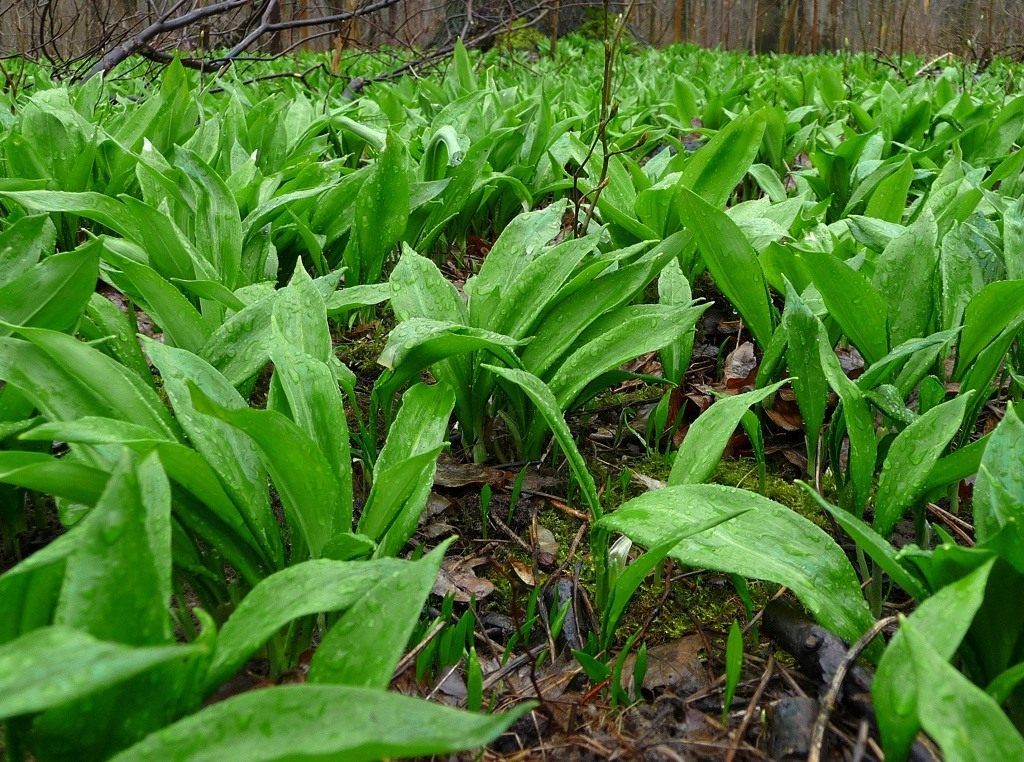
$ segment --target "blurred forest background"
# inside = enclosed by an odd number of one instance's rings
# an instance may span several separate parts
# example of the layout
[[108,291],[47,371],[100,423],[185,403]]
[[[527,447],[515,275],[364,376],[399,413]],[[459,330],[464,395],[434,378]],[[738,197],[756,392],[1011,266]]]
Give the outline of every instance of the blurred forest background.
[[872,51],[883,56],[913,51],[927,56],[948,53],[983,63],[995,56],[1024,57],[1024,0],[634,0],[630,2],[605,2],[598,0],[199,0],[0,0],[0,56],[24,55],[63,62],[108,56],[106,70],[132,52],[164,60],[172,50],[189,51],[193,60],[219,63],[254,53],[281,55],[296,50],[366,50],[388,45],[443,52],[457,37],[481,48],[525,40],[546,53],[552,40],[588,24],[600,23],[605,9],[612,14],[628,13],[628,27],[638,42],[659,46],[680,42],[755,52],[811,53],[832,50]]

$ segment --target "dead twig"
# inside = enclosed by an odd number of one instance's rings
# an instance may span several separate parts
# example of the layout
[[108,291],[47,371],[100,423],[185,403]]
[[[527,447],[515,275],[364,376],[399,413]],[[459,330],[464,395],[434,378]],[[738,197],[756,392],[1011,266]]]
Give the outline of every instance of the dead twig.
[[899,618],[894,616],[880,619],[865,633],[856,642],[847,652],[841,663],[837,667],[827,691],[821,702],[821,708],[813,729],[811,750],[808,756],[808,762],[820,762],[824,744],[825,734],[828,727],[831,714],[834,709],[840,695],[846,675],[866,647],[887,627],[897,622]]

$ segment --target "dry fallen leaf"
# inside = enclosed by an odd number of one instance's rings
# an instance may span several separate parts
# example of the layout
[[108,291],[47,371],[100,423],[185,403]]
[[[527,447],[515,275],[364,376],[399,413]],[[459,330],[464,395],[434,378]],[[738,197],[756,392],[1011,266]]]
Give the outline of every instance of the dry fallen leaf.
[[487,563],[489,559],[477,558],[465,558],[461,559],[449,558],[444,561],[437,579],[432,589],[432,593],[442,597],[452,593],[456,602],[468,602],[473,598],[480,600],[490,595],[494,590],[494,585],[489,580],[476,576],[475,567]]
[[727,389],[739,389],[752,384],[755,380],[758,367],[753,342],[743,342],[726,357],[724,368],[724,374]]
[[511,559],[510,564],[517,577],[525,584],[531,587],[536,586],[536,581],[529,565],[518,559]]
[[540,554],[546,553],[557,557],[559,545],[553,533],[543,526],[538,526],[536,531],[535,546]]
[[[682,638],[649,648],[647,652],[647,668],[642,684],[643,690],[662,692],[666,691],[684,695],[695,693],[709,685],[708,675],[699,655],[703,647],[703,640],[697,635],[689,635]],[[636,655],[630,654],[625,660],[622,672],[622,684],[627,690],[631,684]]]

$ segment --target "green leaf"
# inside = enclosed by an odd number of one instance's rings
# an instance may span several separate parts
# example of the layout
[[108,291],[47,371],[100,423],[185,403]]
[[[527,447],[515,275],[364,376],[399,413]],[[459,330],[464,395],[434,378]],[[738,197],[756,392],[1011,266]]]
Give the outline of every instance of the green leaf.
[[593,520],[597,520],[601,515],[602,511],[595,483],[585,462],[577,447],[556,400],[548,387],[538,378],[527,371],[502,368],[485,364],[481,366],[523,390],[533,403],[553,433],[567,460],[574,477],[578,483]]
[[[100,259],[95,245],[87,245],[73,251],[50,256],[0,287],[0,321],[16,326],[29,326],[61,331],[71,328],[77,321],[95,289]],[[0,335],[8,335],[12,329],[0,324]]]
[[1015,406],[1011,403],[1007,407],[1002,419],[990,436],[988,444],[984,450],[974,487],[973,504],[974,523],[978,541],[982,543],[999,532],[1002,527],[1011,523],[1021,524],[1024,519],[1024,475],[1021,468],[1021,447],[1024,440],[1024,425]]
[[936,244],[938,232],[935,219],[927,210],[917,221],[889,243],[876,260],[873,284],[888,303],[888,320],[891,343],[897,345],[910,339],[926,336],[932,332],[936,317],[935,276],[938,264],[938,252]]
[[740,680],[743,661],[743,635],[737,621],[733,620],[727,639],[726,654],[726,678],[723,702],[723,717],[727,717],[729,711],[731,707],[736,688]]
[[576,401],[579,395],[596,377],[646,353],[657,351],[693,332],[697,320],[710,304],[697,306],[639,305],[610,312],[591,326],[581,339],[579,347],[558,365],[548,384],[560,408],[565,411]]
[[821,365],[829,384],[842,401],[843,420],[849,440],[849,451],[847,476],[853,487],[852,502],[858,514],[862,513],[870,493],[874,478],[877,455],[877,443],[872,412],[858,385],[847,377],[828,339],[824,326],[820,326],[818,332],[819,354]]
[[[377,555],[397,554],[409,539],[414,531],[433,485],[437,454],[443,445],[455,399],[453,390],[445,384],[417,384],[403,394],[401,407],[389,430],[387,439],[374,465],[373,484],[357,529],[379,543]],[[406,472],[406,479],[399,478],[399,472]],[[407,486],[401,484],[407,480]]]
[[911,573],[900,564],[897,551],[887,540],[876,532],[866,523],[851,513],[833,505],[820,496],[810,484],[798,482],[803,489],[816,500],[817,504],[832,516],[847,535],[901,588],[916,601],[925,600],[928,594],[921,582]]
[[67,571],[56,616],[56,623],[83,630],[100,639],[135,645],[150,645],[168,642],[171,637],[171,625],[167,609],[171,594],[171,555],[170,492],[166,476],[155,454],[141,461],[126,452],[112,474],[97,504],[84,521],[82,537],[67,561]]
[[378,382],[385,399],[426,368],[437,362],[470,352],[485,350],[509,365],[516,366],[520,364],[512,349],[525,343],[512,338],[481,329],[447,322],[420,318],[412,318],[401,323],[389,333],[388,342],[377,361],[390,371],[382,375]]
[[963,330],[957,352],[957,361],[954,373],[954,378],[962,378],[966,370],[985,348],[994,342],[1002,332],[1024,312],[1024,280],[992,282],[986,286],[971,299],[965,310]]
[[338,384],[330,367],[325,362],[301,351],[278,333],[269,355],[275,366],[274,383],[280,386],[287,401],[288,415],[317,446],[337,480],[340,502],[338,507],[340,526],[348,530],[352,524],[352,461],[347,418]]
[[897,223],[901,221],[906,204],[908,192],[914,176],[913,162],[908,155],[895,171],[879,182],[868,202],[865,214],[869,217],[880,219],[890,222]]
[[683,186],[679,192],[679,211],[681,219],[694,236],[702,256],[718,287],[738,311],[749,329],[762,348],[767,346],[773,332],[773,322],[767,284],[758,257],[742,232],[729,216]]
[[610,646],[620,619],[631,599],[645,578],[670,552],[680,542],[688,537],[707,531],[711,531],[720,524],[730,520],[744,511],[740,511],[732,514],[715,517],[709,521],[694,526],[689,524],[678,530],[676,534],[648,551],[638,558],[619,575],[612,586],[607,604],[602,614],[601,630],[602,632],[601,645],[605,650]]
[[289,567],[264,579],[241,601],[220,632],[214,656],[206,680],[206,690],[210,692],[235,673],[258,648],[283,626],[294,619],[311,614],[334,611],[350,607],[380,579],[398,573],[408,562],[391,559],[380,559],[372,561],[335,561],[315,559]]
[[264,466],[270,474],[283,503],[286,516],[292,529],[293,559],[302,559],[306,554],[314,558],[318,557],[325,543],[336,534],[351,528],[343,525],[345,519],[341,489],[337,476],[315,442],[289,418],[273,410],[229,409],[212,400],[198,387],[189,382],[193,405],[196,411],[219,419],[234,426],[252,439],[259,450]]
[[749,115],[736,118],[719,131],[688,160],[680,176],[681,188],[691,191],[716,209],[723,208],[736,187],[750,168],[760,147],[766,126],[765,119],[760,111]]
[[956,398],[937,406],[920,416],[897,436],[890,447],[882,469],[875,501],[874,529],[881,535],[887,537],[905,512],[919,497],[931,470],[960,427],[971,394],[962,394]]
[[18,331],[29,341],[21,341],[9,338],[0,339],[0,378],[19,388],[48,418],[60,420],[73,419],[88,415],[117,418],[148,427],[163,436],[176,439],[176,425],[152,388],[118,362],[86,344],[59,332],[22,327]]
[[131,240],[138,240],[139,232],[134,220],[120,201],[97,192],[75,192],[40,190],[29,190],[25,191],[0,191],[0,197],[10,198],[31,211],[48,212],[59,212],[83,216],[98,222],[122,236]]
[[75,549],[82,534],[80,525],[59,536],[0,576],[0,643],[9,642],[19,635],[50,624],[56,607],[64,574],[66,559]]
[[345,314],[355,309],[380,304],[391,299],[391,289],[387,283],[355,286],[335,291],[325,298],[325,305],[329,316],[335,318]]
[[630,302],[649,284],[668,263],[682,252],[690,239],[689,233],[677,233],[663,240],[638,261],[618,268],[597,277],[590,275],[586,283],[567,293],[564,288],[550,304],[550,308],[535,329],[534,338],[522,354],[523,366],[539,378],[549,377],[558,360],[569,352],[583,332],[601,316]]
[[56,229],[46,214],[23,217],[9,224],[0,235],[0,286],[4,286],[38,263],[41,258],[52,253],[56,242]]
[[446,279],[432,261],[405,247],[401,258],[391,274],[389,280],[391,305],[399,322],[415,318],[423,318],[454,323],[468,323],[467,311],[460,296],[454,286]]
[[602,683],[610,677],[611,673],[610,667],[582,650],[574,650],[573,654],[590,681],[595,684]]
[[820,321],[787,281],[787,297],[781,325],[785,331],[788,347],[786,358],[790,373],[793,378],[792,385],[803,421],[808,459],[807,473],[814,473],[817,456],[819,436],[824,420],[829,388],[821,363],[818,342]]
[[627,502],[601,520],[601,528],[620,532],[646,547],[654,547],[677,531],[680,521],[696,524],[742,512],[711,530],[688,538],[674,547],[668,555],[686,565],[767,580],[789,587],[821,624],[852,643],[872,625],[872,619],[854,571],[841,548],[823,530],[790,509],[754,493],[719,485],[689,484],[669,487],[643,494]]
[[0,647],[0,719],[38,712],[64,704],[117,684],[159,665],[201,653],[202,648],[198,646],[168,645],[135,648],[117,643],[98,640],[83,632],[65,627],[53,626],[32,631]]
[[242,226],[237,202],[221,176],[195,153],[187,148],[178,148],[175,153],[175,164],[192,182],[195,188],[192,224],[196,241],[196,250],[211,263],[223,284],[230,290],[246,284],[246,278],[242,277],[241,267],[243,236]]
[[667,483],[672,486],[701,483],[709,479],[722,456],[729,439],[739,425],[742,418],[749,408],[774,394],[786,383],[788,379],[765,388],[716,400],[690,427],[676,455]]
[[[523,338],[530,335],[547,308],[557,296],[562,288],[584,257],[595,249],[600,235],[595,234],[565,241],[539,254],[507,283],[501,294],[501,298],[484,327],[517,338]],[[480,320],[474,311],[478,302],[470,301],[473,321]]]
[[0,482],[9,484],[90,506],[98,500],[109,478],[108,472],[70,460],[66,457],[58,458],[44,453],[2,450],[0,454]]
[[1024,739],[992,697],[972,683],[945,660],[913,626],[905,622],[903,628],[906,632],[910,656],[914,669],[919,705],[918,714],[922,727],[937,743],[946,759],[959,761],[976,760],[980,762],[993,759],[1018,759],[1024,757]]
[[151,360],[160,373],[164,389],[191,444],[216,474],[231,498],[251,535],[259,544],[266,558],[276,566],[283,563],[283,550],[279,527],[270,505],[266,484],[267,476],[256,444],[244,433],[228,423],[197,411],[193,406],[190,385],[198,387],[210,399],[227,409],[247,409],[245,401],[224,377],[213,367],[195,355],[185,350],[168,347],[160,342],[145,338],[144,344]]
[[506,304],[506,296],[519,277],[541,253],[546,245],[559,233],[567,203],[563,200],[540,210],[519,215],[508,224],[494,243],[483,262],[477,275],[469,280],[466,285],[474,325],[499,331],[500,321],[494,319],[494,315]]
[[315,651],[310,667],[309,681],[313,683],[330,683],[380,689],[384,690],[390,685],[394,672],[418,621],[425,601],[437,577],[446,548],[451,544],[447,541],[418,561],[405,564],[390,574],[382,575],[365,593],[327,632]]
[[851,268],[848,264],[825,252],[800,253],[800,259],[809,273],[813,283],[820,293],[830,316],[839,324],[845,334],[857,347],[870,365],[884,357],[889,350],[888,329],[888,306],[865,275]]
[[496,737],[533,706],[529,703],[500,715],[477,715],[434,704],[419,699],[371,689],[342,686],[291,685],[249,692],[217,703],[154,734],[113,758],[112,762],[160,759],[187,759],[198,762],[241,758],[255,762],[293,758],[343,759],[347,762],[366,762],[383,758],[427,756],[479,747]]
[[931,650],[944,662],[950,659],[967,633],[973,619],[983,603],[986,585],[994,563],[990,561],[952,584],[945,586],[919,605],[909,619],[905,620],[890,643],[878,665],[871,691],[877,710],[876,715],[886,754],[896,759],[905,758],[921,725],[919,718],[925,686],[917,673],[907,636],[908,622],[921,639],[926,639]]
[[166,338],[172,345],[198,353],[209,339],[211,331],[194,305],[186,299],[178,289],[149,266],[135,262],[126,257],[114,254],[113,250],[109,249],[106,258],[111,260],[120,268],[122,275],[108,272],[105,276],[121,290],[138,300],[164,333]]

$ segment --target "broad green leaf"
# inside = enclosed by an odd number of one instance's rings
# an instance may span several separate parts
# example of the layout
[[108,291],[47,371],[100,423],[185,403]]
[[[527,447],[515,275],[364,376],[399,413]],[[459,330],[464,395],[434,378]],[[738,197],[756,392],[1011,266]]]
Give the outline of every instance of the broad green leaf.
[[345,258],[350,272],[361,283],[379,282],[386,256],[400,239],[406,227],[410,211],[410,194],[407,170],[408,156],[405,147],[396,134],[389,133],[385,147],[373,165],[356,197],[354,206],[353,243]]
[[932,333],[937,312],[935,288],[938,253],[936,244],[938,232],[934,217],[927,211],[903,233],[890,242],[876,260],[873,284],[887,302],[890,339],[894,346],[910,339],[926,336]]
[[508,292],[523,271],[530,265],[543,249],[559,232],[566,207],[565,201],[560,201],[541,210],[519,215],[507,225],[488,253],[477,275],[469,280],[466,285],[473,325],[498,330],[499,321],[494,320],[493,314],[501,308]]
[[73,419],[88,415],[117,418],[148,427],[162,436],[176,438],[177,427],[153,389],[119,363],[90,346],[62,333],[40,329],[20,328],[18,332],[29,341],[6,338],[0,339],[0,378],[20,389],[48,418],[60,420]]
[[[236,387],[253,377],[269,360],[268,352],[273,332],[272,322],[275,304],[286,288],[258,298],[246,305],[244,309],[230,316],[224,323],[214,330],[206,344],[198,354],[217,369]],[[341,273],[335,272],[312,281],[322,297],[335,290]],[[284,299],[292,298],[285,294]]]
[[349,762],[365,762],[385,758],[430,756],[479,747],[493,739],[533,706],[528,704],[500,715],[477,715],[394,693],[347,686],[292,685],[247,692],[211,706],[152,735],[113,758],[112,762],[161,759],[188,759],[194,762],[239,759],[255,762],[296,758],[345,760]]
[[38,712],[65,704],[121,682],[159,665],[195,655],[202,650],[199,646],[174,645],[133,647],[119,643],[99,640],[81,631],[59,626],[51,626],[32,631],[0,647],[0,719]]
[[758,112],[734,119],[717,133],[691,157],[684,167],[680,179],[681,187],[691,191],[716,209],[723,208],[736,187],[750,168],[760,147],[765,130],[765,117]]
[[509,282],[504,286],[499,303],[490,314],[485,328],[517,338],[529,336],[546,309],[586,255],[595,249],[599,235],[594,235],[565,241],[539,254]]
[[857,385],[861,390],[866,391],[887,382],[899,368],[899,361],[922,354],[929,350],[944,347],[955,339],[959,331],[955,329],[939,332],[922,339],[911,339],[895,347],[886,355],[872,364],[857,380]]
[[921,582],[899,563],[896,549],[883,537],[876,532],[866,523],[851,513],[835,506],[824,499],[808,484],[800,483],[804,490],[814,498],[821,508],[827,511],[854,542],[911,597],[919,601],[927,597],[927,593]]
[[909,155],[892,174],[880,181],[869,199],[865,214],[871,217],[898,224],[902,218],[907,199],[907,195],[914,176],[913,164]]
[[56,623],[80,629],[97,638],[135,645],[153,645],[170,641],[171,629],[167,606],[171,593],[170,491],[166,476],[155,455],[140,461],[126,452],[112,474],[95,508],[87,515],[79,542],[67,561],[67,571],[56,615]]
[[254,652],[285,624],[302,616],[348,608],[382,577],[387,577],[401,570],[408,562],[391,559],[380,559],[372,561],[336,561],[317,559],[291,566],[264,579],[240,602],[223,627],[218,637],[216,649],[206,682],[206,691],[211,691],[236,672]]
[[52,253],[56,240],[56,229],[46,214],[23,217],[13,222],[0,233],[0,286],[4,286],[38,263],[43,256]]
[[120,269],[122,274],[106,273],[105,277],[115,284],[119,289],[135,298],[163,331],[167,340],[173,345],[194,352],[199,352],[208,340],[211,331],[194,305],[187,300],[177,288],[150,267],[117,255],[111,256],[112,251],[108,251],[108,256]]
[[868,278],[831,254],[823,252],[801,253],[800,257],[832,318],[839,324],[845,334],[858,348],[870,365],[884,357],[889,351],[888,328],[888,308],[885,301],[872,285]]
[[874,529],[887,538],[906,510],[913,506],[918,498],[931,470],[960,427],[970,394],[962,394],[956,398],[935,407],[919,417],[898,435],[889,448],[879,480],[875,503]]
[[350,609],[329,629],[316,649],[310,666],[309,679],[311,683],[329,683],[381,689],[387,688],[418,621],[425,601],[437,577],[449,540],[418,561],[408,563],[391,573],[380,577]]
[[828,383],[821,365],[818,341],[820,321],[787,281],[787,297],[781,325],[785,331],[788,347],[786,358],[789,371],[793,377],[792,386],[803,421],[808,460],[808,473],[814,473],[817,460],[818,442],[828,400]]
[[347,528],[352,525],[352,462],[347,417],[338,383],[330,367],[325,362],[301,351],[279,334],[275,336],[275,345],[269,352],[275,367],[274,384],[279,384],[287,401],[287,414],[318,446],[338,482],[340,502],[340,526]]
[[822,369],[830,386],[842,402],[843,420],[850,443],[848,460],[847,477],[852,486],[853,506],[859,516],[863,511],[872,488],[877,457],[877,443],[874,426],[874,417],[858,385],[847,377],[828,339],[825,329],[821,326],[818,333],[819,357]]
[[22,634],[51,624],[58,600],[67,558],[74,552],[82,535],[81,526],[76,526],[59,536],[0,576],[0,643],[7,643]]
[[972,760],[980,762],[993,759],[1018,759],[1024,756],[1024,739],[992,697],[972,683],[944,659],[913,626],[904,623],[917,686],[919,703],[918,714],[922,727],[937,743],[946,759],[958,762]]
[[384,283],[380,284],[371,284],[346,288],[334,292],[325,298],[325,306],[330,317],[337,317],[359,308],[380,304],[389,300],[391,296],[391,290],[389,284]]
[[45,212],[59,212],[83,216],[96,221],[125,238],[138,241],[139,231],[132,216],[120,201],[97,192],[73,192],[44,190],[8,191],[0,191],[0,196],[13,200],[32,211]]
[[924,688],[916,672],[907,637],[907,621],[943,660],[949,660],[955,653],[983,602],[987,582],[994,563],[990,561],[959,580],[938,590],[935,594],[921,602],[910,618],[906,620],[891,641],[878,665],[871,692],[877,707],[877,719],[886,754],[898,759],[905,758],[920,728],[919,709]]
[[308,557],[317,558],[325,543],[334,535],[350,528],[344,525],[344,503],[338,477],[314,441],[289,418],[273,410],[241,409],[228,409],[210,398],[200,388],[189,382],[192,404],[197,412],[212,416],[232,425],[250,437],[257,445],[264,465],[273,480],[285,509],[285,514],[292,529],[293,561]]
[[[677,260],[673,260],[661,271],[657,282],[660,304],[683,305],[693,303],[691,285],[682,271]],[[694,335],[686,335],[679,341],[661,351],[661,357],[666,380],[672,383],[680,383],[692,356]]]
[[195,189],[192,225],[196,240],[196,250],[212,265],[220,280],[227,288],[233,289],[244,284],[241,271],[242,244],[243,240],[241,219],[236,201],[223,179],[198,155],[186,148],[178,148],[175,154],[175,164],[193,184]]
[[83,504],[92,506],[102,493],[109,477],[107,472],[70,460],[66,457],[58,458],[45,453],[8,450],[0,450],[0,482],[6,483]]
[[693,234],[702,256],[718,287],[740,314],[751,332],[762,347],[767,346],[773,332],[773,320],[767,284],[756,254],[739,227],[727,215],[683,186],[679,192],[679,211],[682,221]]
[[83,340],[93,343],[100,342],[97,348],[116,359],[127,368],[131,370],[148,384],[152,385],[153,379],[149,364],[143,354],[140,345],[134,320],[135,314],[130,315],[100,293],[92,293],[78,326],[77,332]]
[[594,323],[582,337],[578,348],[560,363],[547,384],[561,409],[566,410],[576,401],[578,396],[596,377],[648,352],[655,352],[693,332],[697,320],[709,305],[695,306],[642,305],[624,308],[611,312]]
[[553,433],[569,464],[571,470],[580,487],[583,498],[587,505],[593,520],[599,518],[602,512],[596,486],[589,470],[577,447],[556,400],[548,387],[539,379],[527,371],[502,368],[485,364],[483,367],[523,390],[533,403]]
[[1003,224],[1003,257],[1008,279],[1013,280],[1024,279],[1024,197],[1020,197],[1014,204],[1007,207],[1004,213]]
[[250,438],[233,426],[216,418],[198,413],[193,406],[189,384],[195,385],[208,397],[227,409],[245,409],[247,404],[230,383],[212,366],[188,351],[169,347],[160,342],[145,338],[144,343],[150,359],[160,372],[164,389],[191,444],[207,462],[224,485],[254,538],[259,542],[268,559],[283,559],[279,528],[270,507],[266,486],[266,471],[262,465],[257,447]]
[[694,535],[713,530],[721,524],[741,514],[743,510],[738,512],[713,518],[709,521],[695,526],[688,525],[683,528],[679,528],[676,535],[655,546],[634,561],[621,573],[612,586],[607,605],[602,613],[601,630],[601,641],[603,649],[610,646],[620,619],[631,599],[645,578],[670,552],[681,541]]
[[988,285],[975,295],[967,305],[964,315],[964,326],[957,352],[957,361],[954,377],[962,378],[965,371],[984,349],[992,343],[1008,325],[1014,322],[1024,311],[1024,280],[994,282]]
[[841,548],[821,529],[792,510],[759,495],[736,488],[717,485],[687,484],[648,492],[627,502],[601,520],[602,529],[618,531],[646,547],[655,547],[675,533],[682,521],[697,525],[739,513],[713,529],[688,538],[674,547],[668,555],[689,566],[710,569],[756,579],[764,579],[789,587],[821,624],[852,642],[871,626],[872,619],[855,573]]
[[741,394],[718,399],[691,425],[676,455],[667,483],[672,486],[701,483],[710,478],[722,455],[729,440],[739,425],[742,418],[751,406],[764,400],[779,390],[788,380],[784,380],[764,388]]
[[440,361],[470,352],[485,350],[509,365],[516,366],[520,363],[511,350],[524,342],[486,330],[448,322],[419,318],[412,318],[401,323],[389,333],[388,341],[378,360],[389,371],[382,375],[378,382],[386,398],[426,368]]
[[467,312],[462,300],[455,288],[441,273],[432,261],[405,247],[401,258],[392,272],[389,279],[391,304],[397,319],[403,321],[415,318],[424,318],[455,323],[468,323]]
[[325,363],[332,357],[332,345],[323,295],[301,265],[297,262],[292,278],[287,287],[278,291],[272,307],[271,324],[274,334],[297,350]]
[[990,437],[981,459],[973,494],[973,515],[978,541],[983,543],[998,532],[1004,525],[1015,522],[1019,524],[1024,516],[1024,475],[1021,468],[1022,443],[1024,443],[1024,425],[1015,406],[1008,404],[1003,417]]
[[[0,287],[0,321],[16,326],[29,326],[61,331],[71,328],[77,321],[95,289],[99,262],[96,245],[87,245],[73,251],[50,256]],[[0,336],[11,333],[10,328],[0,325]]]
[[[374,464],[373,484],[357,530],[379,542],[378,555],[397,554],[409,539],[414,531],[433,485],[437,454],[442,446],[455,400],[453,389],[441,383],[432,385],[417,384],[403,394],[401,407],[389,430],[387,439]],[[409,489],[394,489],[401,480],[396,471],[408,469]]]
[[601,316],[632,301],[658,274],[668,263],[682,252],[690,238],[689,233],[676,233],[663,240],[638,261],[603,274],[570,293],[561,292],[537,326],[533,340],[522,353],[523,366],[538,378],[549,378],[558,360],[568,353],[581,334]]

